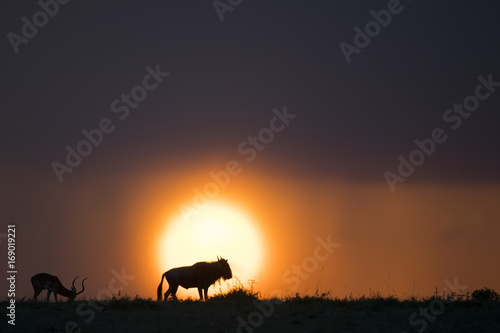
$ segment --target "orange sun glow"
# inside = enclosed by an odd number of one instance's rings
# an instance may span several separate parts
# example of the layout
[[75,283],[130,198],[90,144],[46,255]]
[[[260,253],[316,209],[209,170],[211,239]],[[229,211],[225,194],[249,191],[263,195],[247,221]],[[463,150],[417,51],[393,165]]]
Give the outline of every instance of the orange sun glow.
[[[194,214],[187,220],[181,215],[168,223],[164,232],[160,236],[158,249],[160,270],[163,272],[174,267],[189,266],[200,261],[215,261],[219,255],[228,260],[233,273],[233,279],[227,283],[222,283],[220,290],[224,291],[236,283],[235,277],[245,284],[248,280],[257,278],[261,268],[263,248],[261,238],[255,223],[243,210],[225,202],[212,202],[208,207],[203,209],[196,215]],[[197,297],[197,290],[191,289],[187,292],[179,287],[178,296],[186,296]]]

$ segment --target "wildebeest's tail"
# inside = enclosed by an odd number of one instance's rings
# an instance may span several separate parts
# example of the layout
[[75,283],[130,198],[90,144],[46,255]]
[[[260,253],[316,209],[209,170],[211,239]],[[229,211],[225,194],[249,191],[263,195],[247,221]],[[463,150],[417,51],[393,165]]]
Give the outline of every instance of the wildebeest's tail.
[[164,277],[166,280],[166,273],[164,273],[161,278],[161,280],[157,290],[157,300],[160,301],[162,300],[162,286]]

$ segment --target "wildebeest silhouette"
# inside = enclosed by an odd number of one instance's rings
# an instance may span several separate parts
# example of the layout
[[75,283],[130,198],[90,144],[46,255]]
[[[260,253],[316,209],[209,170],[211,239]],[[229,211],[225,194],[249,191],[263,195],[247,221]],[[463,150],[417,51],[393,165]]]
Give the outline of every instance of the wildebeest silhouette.
[[165,301],[171,294],[173,299],[177,299],[176,294],[178,287],[181,286],[186,289],[193,288],[198,288],[200,300],[208,300],[208,288],[216,282],[222,279],[227,280],[232,278],[232,272],[227,260],[219,257],[218,260],[213,262],[198,262],[191,266],[187,266],[170,269],[162,275],[160,283],[157,290],[157,295],[158,301],[162,301],[162,286],[164,277],[170,286],[164,295]]

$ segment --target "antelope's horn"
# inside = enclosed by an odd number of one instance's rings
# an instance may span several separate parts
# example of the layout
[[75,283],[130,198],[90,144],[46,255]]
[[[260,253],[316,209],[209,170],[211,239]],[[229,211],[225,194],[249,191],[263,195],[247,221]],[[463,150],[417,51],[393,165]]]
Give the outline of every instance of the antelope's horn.
[[74,285],[75,282],[79,276],[75,277],[75,278],[72,283],[72,287],[75,288],[76,291],[76,289]]
[[87,278],[87,277],[83,279],[82,282],[82,290],[79,292],[75,294],[77,295],[83,293],[84,289],[85,291],[84,282]]

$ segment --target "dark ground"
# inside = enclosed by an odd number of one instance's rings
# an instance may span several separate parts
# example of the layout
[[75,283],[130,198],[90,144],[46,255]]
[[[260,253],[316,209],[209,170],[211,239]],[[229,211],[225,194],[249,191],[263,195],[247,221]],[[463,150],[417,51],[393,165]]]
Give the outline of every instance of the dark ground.
[[325,297],[297,297],[284,300],[260,300],[248,295],[224,295],[212,298],[206,302],[201,302],[192,300],[159,302],[137,298],[114,299],[104,303],[93,300],[79,300],[72,302],[46,303],[29,300],[16,302],[16,326],[9,325],[5,310],[8,305],[6,301],[0,302],[2,308],[0,332],[221,332],[406,332],[500,332],[500,301],[479,301],[475,300],[442,302],[440,299],[412,300],[401,301],[393,298],[330,299]]

